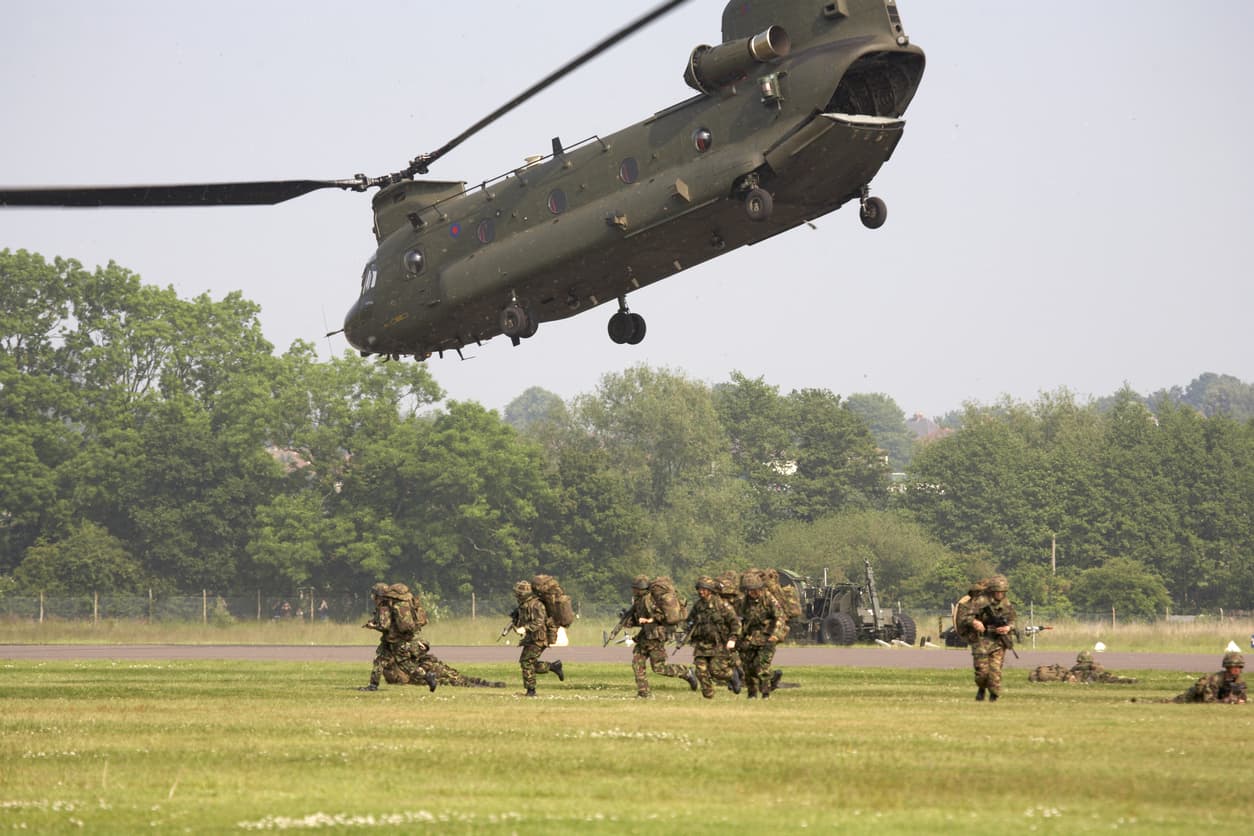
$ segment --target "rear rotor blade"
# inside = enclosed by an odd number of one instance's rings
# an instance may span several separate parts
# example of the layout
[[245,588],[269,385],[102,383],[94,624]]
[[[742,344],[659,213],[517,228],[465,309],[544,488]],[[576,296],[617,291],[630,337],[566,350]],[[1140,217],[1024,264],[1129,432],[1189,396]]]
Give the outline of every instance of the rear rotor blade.
[[79,186],[40,188],[14,188],[0,189],[0,207],[174,207],[232,205],[274,205],[325,188],[363,190],[367,187],[364,178],[345,180],[300,180],[168,185],[100,186]]
[[406,170],[397,175],[406,179],[418,174],[425,174],[431,164],[473,135],[542,91],[622,40],[688,1],[684,0],[668,0],[604,39],[564,65],[473,125],[438,149],[415,158]]

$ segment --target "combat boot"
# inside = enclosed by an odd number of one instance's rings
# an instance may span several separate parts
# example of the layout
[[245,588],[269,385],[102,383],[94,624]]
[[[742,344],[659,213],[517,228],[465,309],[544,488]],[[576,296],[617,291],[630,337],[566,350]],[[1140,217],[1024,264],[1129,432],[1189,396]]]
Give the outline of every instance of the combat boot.
[[739,668],[734,668],[732,676],[730,686],[732,693],[738,695],[740,694],[742,687],[742,680]]
[[643,699],[649,699],[653,697],[650,691],[639,691],[636,698]]
[[989,702],[997,701],[999,698],[999,693],[994,691],[990,690],[988,696]]
[[524,696],[529,697],[537,697],[536,692],[534,688],[528,688],[526,691]]
[[689,684],[692,691],[696,691],[699,687],[699,683],[694,669],[688,668],[682,677]]
[[982,701],[985,699],[986,691],[985,687],[980,687],[977,692],[975,699],[978,701]]
[[565,677],[564,675],[563,664],[561,660],[554,660],[550,665],[550,670],[556,675],[559,680],[564,682]]
[[370,684],[358,688],[359,691],[378,691],[378,684],[371,682]]
[[424,678],[431,692],[435,691],[437,687],[437,676],[432,672],[427,672]]
[[770,690],[774,690],[778,688],[783,675],[782,669],[777,669],[772,672],[770,683]]

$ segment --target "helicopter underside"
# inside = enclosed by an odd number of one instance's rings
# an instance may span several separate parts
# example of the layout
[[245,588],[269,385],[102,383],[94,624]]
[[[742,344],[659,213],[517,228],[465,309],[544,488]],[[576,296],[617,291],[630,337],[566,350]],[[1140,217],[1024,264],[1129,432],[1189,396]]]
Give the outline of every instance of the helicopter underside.
[[[549,265],[542,275],[520,276],[511,284],[514,298],[482,298],[461,306],[458,312],[441,311],[440,322],[456,323],[456,330],[438,335],[427,330],[422,346],[407,345],[397,353],[425,356],[486,340],[502,333],[501,311],[515,301],[531,321],[531,333],[539,323],[562,319],[625,296],[633,291],[745,245],[751,245],[810,221],[864,196],[867,185],[892,154],[905,126],[902,120],[883,117],[829,113],[816,116],[762,156],[764,162],[728,180],[724,194],[651,223],[615,230],[580,256]],[[751,219],[744,198],[747,183],[769,191],[774,201],[767,218]]]

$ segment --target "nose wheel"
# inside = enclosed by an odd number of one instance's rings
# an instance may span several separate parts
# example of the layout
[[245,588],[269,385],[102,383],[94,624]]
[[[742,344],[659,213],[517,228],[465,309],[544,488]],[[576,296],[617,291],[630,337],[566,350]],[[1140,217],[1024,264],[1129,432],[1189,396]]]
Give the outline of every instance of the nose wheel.
[[613,343],[634,345],[639,344],[644,338],[646,331],[646,324],[644,318],[640,315],[629,311],[625,302],[625,297],[619,297],[619,309],[610,319],[608,323],[608,334]]
[[511,339],[514,346],[519,345],[521,339],[529,338],[536,333],[539,323],[526,307],[515,300],[506,305],[499,314],[499,323],[502,333]]

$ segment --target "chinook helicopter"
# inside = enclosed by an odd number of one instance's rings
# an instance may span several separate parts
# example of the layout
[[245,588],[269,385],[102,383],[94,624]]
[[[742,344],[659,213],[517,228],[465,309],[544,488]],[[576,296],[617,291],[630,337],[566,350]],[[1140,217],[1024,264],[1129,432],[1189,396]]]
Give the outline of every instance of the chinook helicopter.
[[757,243],[857,200],[863,225],[875,229],[886,221],[885,201],[870,194],[869,184],[901,139],[905,112],[924,73],[925,55],[906,36],[895,0],[731,0],[722,12],[722,44],[697,46],[687,58],[682,77],[696,94],[618,132],[569,144],[554,136],[550,153],[478,185],[425,178],[431,165],[470,136],[624,38],[688,1],[671,0],[634,20],[436,150],[414,158],[404,170],[379,177],[120,187],[0,188],[0,206],[128,207],[277,204],[320,189],[371,190],[377,248],[363,270],[359,296],[346,315],[342,334],[364,356],[428,358],[504,335],[516,346],[535,335],[540,323],[567,318],[612,301],[618,304],[607,325],[613,343],[638,345],[646,335],[645,319],[626,304],[632,292],[742,246]]

